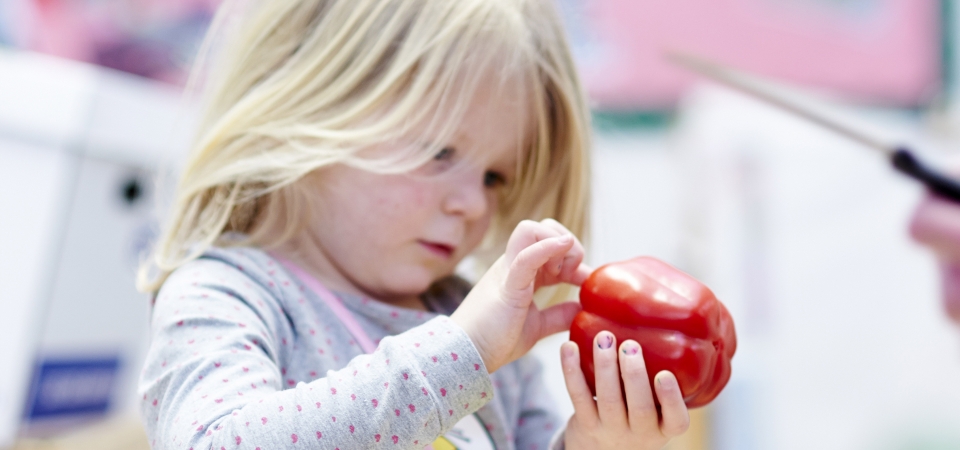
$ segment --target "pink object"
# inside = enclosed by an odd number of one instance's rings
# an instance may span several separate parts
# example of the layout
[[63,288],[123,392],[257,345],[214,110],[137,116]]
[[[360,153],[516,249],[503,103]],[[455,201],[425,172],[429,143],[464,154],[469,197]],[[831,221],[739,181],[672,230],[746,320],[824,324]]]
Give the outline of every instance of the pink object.
[[344,325],[366,353],[372,353],[377,347],[373,342],[367,333],[363,331],[361,327],[354,317],[346,308],[339,299],[318,280],[295,264],[283,258],[276,255],[271,255],[305,284],[325,302],[331,309],[340,321]]
[[[572,17],[575,45],[584,47],[580,61],[586,86],[591,97],[604,109],[662,108],[673,105],[696,78],[665,63],[661,54],[666,50],[683,50],[767,76],[835,91],[855,100],[900,105],[914,105],[925,102],[939,85],[940,74],[938,2],[933,0],[897,0],[858,2],[777,1],[761,0],[600,0],[582,0],[582,17]],[[586,30],[576,30],[585,21]]]
[[931,248],[938,256],[941,270],[942,290],[942,297],[945,309],[949,317],[960,325],[960,205],[943,199],[927,196],[916,209],[910,227],[911,235],[918,241]]

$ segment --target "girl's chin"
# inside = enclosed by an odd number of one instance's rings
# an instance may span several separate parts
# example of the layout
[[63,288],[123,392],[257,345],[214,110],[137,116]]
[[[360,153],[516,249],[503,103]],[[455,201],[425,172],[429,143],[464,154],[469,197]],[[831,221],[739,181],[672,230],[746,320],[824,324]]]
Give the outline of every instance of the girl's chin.
[[389,286],[389,295],[399,297],[418,296],[428,291],[431,286],[436,282],[451,275],[453,272],[440,274],[436,273],[420,272],[422,273],[407,273],[397,276],[395,279],[402,282]]

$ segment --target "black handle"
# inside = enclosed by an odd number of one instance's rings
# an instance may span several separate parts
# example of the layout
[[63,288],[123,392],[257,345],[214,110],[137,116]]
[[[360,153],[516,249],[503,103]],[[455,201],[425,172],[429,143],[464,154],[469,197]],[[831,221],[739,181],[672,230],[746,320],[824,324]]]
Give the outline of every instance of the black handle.
[[894,167],[899,171],[922,182],[934,193],[942,197],[958,202],[960,202],[960,182],[935,170],[931,169],[921,162],[908,150],[904,148],[898,148],[891,156],[891,161]]

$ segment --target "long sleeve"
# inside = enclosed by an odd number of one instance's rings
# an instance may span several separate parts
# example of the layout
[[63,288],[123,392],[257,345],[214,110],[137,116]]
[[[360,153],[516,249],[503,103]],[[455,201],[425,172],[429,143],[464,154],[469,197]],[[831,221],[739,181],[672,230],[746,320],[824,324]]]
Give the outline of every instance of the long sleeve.
[[292,354],[324,353],[322,330],[303,331],[295,329],[273,286],[249,277],[244,269],[209,260],[194,262],[171,275],[158,295],[153,314],[153,339],[141,381],[142,413],[153,449],[251,449],[284,448],[418,448],[430,443],[463,417],[477,410],[492,398],[493,386],[478,353],[464,331],[443,315],[400,334],[384,338],[375,352],[350,359],[344,367],[311,375],[298,381],[287,372]]

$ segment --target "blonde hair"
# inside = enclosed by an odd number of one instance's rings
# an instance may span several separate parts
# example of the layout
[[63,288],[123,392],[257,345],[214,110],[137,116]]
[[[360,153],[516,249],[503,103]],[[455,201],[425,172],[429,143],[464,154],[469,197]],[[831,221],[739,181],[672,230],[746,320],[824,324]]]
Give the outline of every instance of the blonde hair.
[[[199,134],[180,180],[168,225],[162,233],[150,261],[141,267],[138,288],[155,292],[171,272],[215,245],[253,245],[270,248],[294,236],[307,221],[309,193],[299,179],[322,167],[340,163],[380,173],[406,172],[430,159],[438,149],[412,145],[399,147],[391,155],[372,157],[359,150],[383,143],[403,141],[415,130],[443,138],[454,131],[478,83],[491,72],[522,81],[530,98],[534,135],[528,138],[515,180],[501,190],[498,211],[476,258],[488,265],[501,251],[513,228],[523,219],[555,218],[582,238],[586,230],[589,192],[589,114],[559,17],[551,0],[286,0],[258,2],[240,21],[237,34],[218,57]],[[223,26],[233,8],[225,3],[218,12],[207,41]],[[223,236],[233,231],[245,237],[240,241],[224,241]]]

